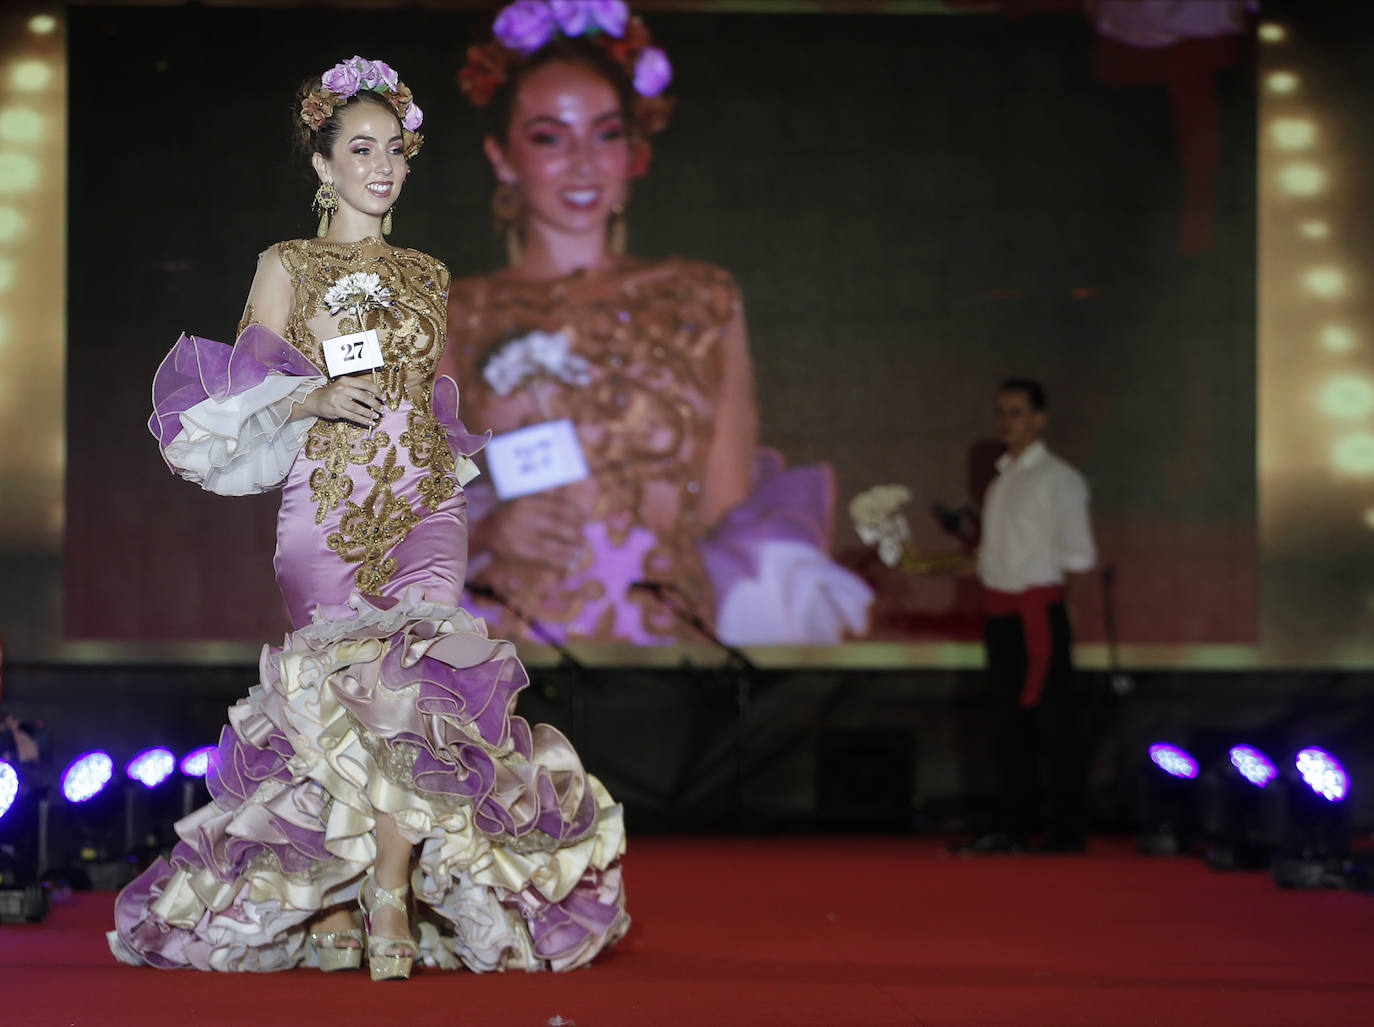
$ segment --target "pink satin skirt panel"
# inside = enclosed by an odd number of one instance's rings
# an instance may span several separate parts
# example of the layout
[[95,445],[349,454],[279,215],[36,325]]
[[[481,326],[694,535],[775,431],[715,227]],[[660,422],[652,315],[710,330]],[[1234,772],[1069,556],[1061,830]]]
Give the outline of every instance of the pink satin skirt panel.
[[[350,503],[363,505],[376,483],[366,465],[348,464],[347,471],[353,483],[351,494],[316,523],[318,505],[311,493],[310,478],[322,461],[307,459],[303,451],[297,458],[285,484],[278,521],[275,572],[294,630],[310,624],[316,613],[328,620],[350,615],[349,596],[360,591],[354,577],[361,563],[347,561],[329,546],[329,537],[337,532]],[[385,554],[397,561],[397,568],[377,594],[384,597],[399,596],[407,587],[421,586],[427,601],[457,606],[466,573],[467,553],[466,498],[461,488],[432,512],[421,500],[416,487],[429,471],[410,466],[409,453],[398,441],[406,429],[409,404],[396,411],[386,409],[377,430],[387,432],[397,450],[396,466],[404,472],[391,486],[392,493],[407,500],[421,520]]]

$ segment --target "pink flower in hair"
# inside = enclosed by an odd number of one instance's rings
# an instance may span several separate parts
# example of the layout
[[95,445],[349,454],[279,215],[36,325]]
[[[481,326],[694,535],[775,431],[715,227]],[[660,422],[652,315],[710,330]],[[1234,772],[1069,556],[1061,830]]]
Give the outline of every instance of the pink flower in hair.
[[353,62],[359,72],[362,86],[368,89],[374,89],[378,83],[379,79],[374,63],[355,55]]
[[593,22],[610,35],[617,38],[622,37],[630,17],[629,6],[622,0],[587,0],[585,5]]
[[499,41],[507,47],[525,54],[532,53],[547,42],[555,31],[555,21],[552,8],[543,0],[517,0],[500,11],[493,26],[494,33]]
[[671,65],[664,51],[656,47],[648,47],[642,51],[635,65],[634,78],[634,88],[641,96],[656,97],[664,91],[672,80],[672,70]]
[[412,100],[407,109],[404,117],[402,123],[403,128],[412,132],[419,128],[423,120],[423,114],[421,108]]
[[561,31],[565,36],[574,37],[582,35],[586,30],[590,22],[590,4],[582,0],[549,0],[549,5]]
[[388,90],[395,90],[399,81],[397,72],[383,61],[378,60],[371,63],[378,81],[374,87],[378,85]]
[[347,98],[353,96],[358,90],[361,80],[361,75],[352,62],[339,63],[321,76],[321,83],[323,88]]

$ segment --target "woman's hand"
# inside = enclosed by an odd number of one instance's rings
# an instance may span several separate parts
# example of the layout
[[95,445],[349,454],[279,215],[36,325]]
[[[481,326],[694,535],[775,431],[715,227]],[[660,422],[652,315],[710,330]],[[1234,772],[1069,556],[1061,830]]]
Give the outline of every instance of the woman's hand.
[[330,420],[346,420],[364,427],[370,427],[378,417],[384,405],[380,388],[367,377],[345,376],[311,392],[300,402],[300,409],[304,414]]
[[558,494],[560,489],[523,497],[500,504],[472,527],[472,549],[474,553],[486,551],[542,564],[561,573],[570,573],[583,568],[587,547],[581,531],[583,517],[579,507]]

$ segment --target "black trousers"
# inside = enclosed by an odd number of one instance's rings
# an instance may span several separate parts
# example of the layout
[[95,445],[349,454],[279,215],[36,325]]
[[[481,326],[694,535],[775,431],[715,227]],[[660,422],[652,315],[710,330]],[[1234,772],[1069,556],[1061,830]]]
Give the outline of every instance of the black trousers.
[[1089,750],[1086,730],[1087,698],[1085,686],[1072,666],[1070,625],[1062,602],[1049,606],[1052,657],[1039,704],[1029,709],[1020,705],[1027,664],[1026,644],[1020,615],[989,616],[984,626],[987,663],[987,713],[997,770],[998,792],[996,829],[1022,838],[1041,828],[1059,838],[1079,838],[1086,833],[1086,802]]

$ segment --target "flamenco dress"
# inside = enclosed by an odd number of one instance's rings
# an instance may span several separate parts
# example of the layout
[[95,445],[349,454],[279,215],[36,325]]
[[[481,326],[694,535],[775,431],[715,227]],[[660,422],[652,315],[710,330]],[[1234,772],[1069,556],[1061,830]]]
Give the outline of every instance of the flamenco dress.
[[[619,861],[626,847],[622,811],[557,730],[514,715],[516,696],[529,680],[510,642],[489,637],[484,623],[457,606],[466,569],[465,485],[477,471],[471,459],[486,438],[468,434],[457,415],[457,386],[433,372],[444,342],[449,271],[433,258],[367,238],[358,244],[285,241],[262,256],[287,268],[296,296],[283,336],[254,321],[251,306],[234,347],[183,335],[156,372],[151,427],[172,470],[212,491],[239,495],[282,485],[275,570],[293,628],[281,646],[262,649],[259,682],[230,711],[206,779],[212,802],[177,823],[179,842],[118,895],[109,945],[126,963],[232,971],[272,971],[319,962],[306,936],[321,912],[353,902],[376,856],[375,817],[384,812],[416,847],[411,878],[421,962],[444,968],[562,970],[584,965],[628,928]],[[373,429],[309,418],[289,421],[291,406],[327,380],[319,338],[375,328],[386,361],[379,378],[387,404]],[[326,312],[329,289],[348,275],[373,275],[387,302],[335,318]]]

